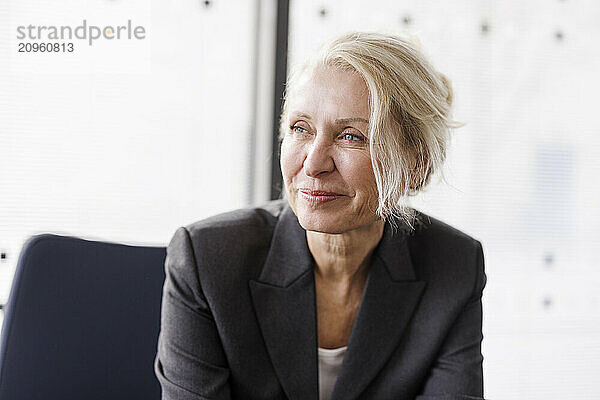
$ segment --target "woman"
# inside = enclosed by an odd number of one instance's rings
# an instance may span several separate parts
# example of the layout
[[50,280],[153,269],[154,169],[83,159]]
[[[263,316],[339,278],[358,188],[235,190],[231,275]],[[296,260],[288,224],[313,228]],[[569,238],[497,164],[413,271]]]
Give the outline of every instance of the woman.
[[353,32],[338,38],[298,69],[288,82],[281,120],[281,162],[286,198],[259,207],[228,212],[178,229],[168,247],[160,334],[155,369],[165,399],[441,399],[470,399],[483,397],[481,342],[482,305],[481,298],[486,281],[481,243],[454,228],[405,206],[406,197],[421,190],[444,161],[450,124],[451,88],[447,79],[433,68],[413,46],[396,36]]

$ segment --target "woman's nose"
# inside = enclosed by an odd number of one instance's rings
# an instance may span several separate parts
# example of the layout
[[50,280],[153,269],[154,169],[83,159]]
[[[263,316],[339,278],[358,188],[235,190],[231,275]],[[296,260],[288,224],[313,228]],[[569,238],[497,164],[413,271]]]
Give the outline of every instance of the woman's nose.
[[331,152],[332,144],[325,140],[322,138],[316,138],[308,149],[308,153],[304,161],[304,170],[307,176],[314,177],[325,172],[332,172],[335,168],[335,164]]

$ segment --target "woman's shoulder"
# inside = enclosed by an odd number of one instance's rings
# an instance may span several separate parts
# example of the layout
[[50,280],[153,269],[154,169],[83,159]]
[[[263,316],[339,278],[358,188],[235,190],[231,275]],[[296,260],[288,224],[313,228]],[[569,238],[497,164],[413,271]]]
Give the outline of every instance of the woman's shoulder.
[[[255,278],[259,274],[268,253],[275,228],[280,216],[288,205],[287,199],[268,202],[259,206],[242,208],[214,215],[178,228],[167,249],[168,257],[172,260],[184,259],[188,260],[187,265],[194,268],[194,274],[207,285],[204,289],[210,293],[212,285],[219,290],[223,291],[225,287],[239,289],[247,286],[247,280]],[[174,261],[170,264],[177,265]]]
[[222,231],[234,234],[236,230],[244,230],[249,228],[260,229],[272,229],[276,223],[279,216],[288,203],[286,199],[280,199],[267,202],[261,205],[257,206],[241,208],[217,214],[189,224],[185,226],[190,232],[201,231]]
[[446,244],[454,247],[459,246],[465,246],[469,247],[480,244],[479,240],[470,234],[462,230],[457,227],[418,210],[415,210],[415,218],[414,229],[410,232],[410,236],[417,240],[429,241],[433,240],[439,244]]
[[483,255],[483,248],[481,242],[471,234],[456,226],[420,211],[416,211],[417,222],[414,229],[409,236],[408,243],[410,247],[413,261],[439,266],[451,271],[453,265],[462,271],[465,268],[472,268],[474,260],[476,264]]
[[[417,210],[418,222],[408,240],[412,261],[421,279],[428,281],[431,287],[442,286],[444,294],[452,291],[454,298],[468,298],[474,293],[479,294],[485,285],[485,277],[483,257],[483,248],[481,242],[470,234],[448,223]],[[452,283],[451,288],[446,285]]]
[[190,238],[193,247],[201,253],[210,257],[224,257],[228,258],[245,255],[255,250],[268,248],[279,216],[288,204],[287,200],[283,199],[268,202],[258,206],[242,208],[217,214],[201,220],[196,221],[185,226]]

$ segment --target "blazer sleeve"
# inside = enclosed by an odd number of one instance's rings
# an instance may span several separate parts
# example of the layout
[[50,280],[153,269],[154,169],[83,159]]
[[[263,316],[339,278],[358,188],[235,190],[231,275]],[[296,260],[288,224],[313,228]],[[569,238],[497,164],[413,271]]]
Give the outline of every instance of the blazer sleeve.
[[163,288],[161,315],[161,327],[158,342],[158,349],[153,368],[161,386],[163,400],[226,400],[231,398],[228,380],[229,370],[216,325],[199,282],[196,261],[189,233],[185,227],[181,227],[175,233],[168,246],[165,262],[166,277]]
[[452,400],[483,399],[483,377],[481,343],[483,339],[482,328],[482,295],[487,279],[484,269],[484,258],[483,251],[480,241],[475,241],[474,263],[476,267],[476,276],[474,289],[469,299],[453,324],[447,336],[424,384],[422,392],[416,400]]

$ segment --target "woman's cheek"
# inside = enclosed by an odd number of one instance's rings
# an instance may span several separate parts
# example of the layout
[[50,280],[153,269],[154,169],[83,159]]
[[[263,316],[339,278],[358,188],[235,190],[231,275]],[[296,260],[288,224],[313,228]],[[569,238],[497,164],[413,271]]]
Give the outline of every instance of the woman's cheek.
[[300,143],[292,139],[286,140],[282,143],[281,154],[281,162],[282,174],[284,171],[289,175],[293,175],[302,168],[303,152],[303,145]]

